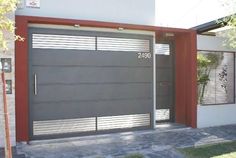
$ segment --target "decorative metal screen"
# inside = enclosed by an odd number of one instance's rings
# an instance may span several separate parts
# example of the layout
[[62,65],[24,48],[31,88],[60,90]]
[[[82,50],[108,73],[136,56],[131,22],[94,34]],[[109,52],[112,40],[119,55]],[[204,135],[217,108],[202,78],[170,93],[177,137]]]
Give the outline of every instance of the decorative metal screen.
[[[37,121],[33,121],[33,135],[37,136],[38,135],[45,135],[62,134],[78,132],[98,131],[102,130],[121,129],[139,127],[151,126],[150,125],[150,114],[136,114],[132,115],[126,115],[112,116],[96,117],[88,118],[66,119],[57,120]],[[96,128],[97,125],[97,130]]]
[[170,109],[159,109],[157,110],[156,111],[156,120],[159,121],[169,120],[170,118]]
[[33,121],[33,135],[44,135],[61,134],[77,132],[81,132],[94,131],[96,130],[96,118],[94,117],[90,118],[86,118],[68,119],[55,120],[39,121]]
[[198,71],[198,76],[202,81],[202,82],[198,84],[198,100],[199,104],[203,105],[220,104],[234,104],[235,102],[235,53],[233,52],[222,52],[216,51],[218,52],[210,51],[199,51],[198,54],[201,58],[202,59],[209,61],[207,64],[203,65],[199,64],[197,69]]
[[170,45],[168,44],[155,44],[155,54],[162,55],[170,55]]
[[150,126],[150,114],[133,114],[135,115],[130,115],[112,116],[98,117],[98,130],[107,130],[114,129],[131,128],[145,126]]
[[107,51],[127,51],[144,52],[148,52],[150,51],[149,40],[140,39],[136,39],[120,38],[101,37],[98,37],[97,40],[97,48],[98,50]]
[[87,50],[96,50],[95,37],[85,36],[80,36],[62,35],[43,34],[32,34],[32,46],[33,48],[50,49],[68,49]]
[[102,37],[97,37],[97,44],[96,41],[96,37],[86,36],[79,36],[63,35],[41,34],[32,34],[32,48],[49,49],[67,49],[88,50],[96,50],[96,44],[97,46],[97,50],[106,51],[125,51],[146,52],[150,52],[150,45],[149,40],[139,39],[118,38]]

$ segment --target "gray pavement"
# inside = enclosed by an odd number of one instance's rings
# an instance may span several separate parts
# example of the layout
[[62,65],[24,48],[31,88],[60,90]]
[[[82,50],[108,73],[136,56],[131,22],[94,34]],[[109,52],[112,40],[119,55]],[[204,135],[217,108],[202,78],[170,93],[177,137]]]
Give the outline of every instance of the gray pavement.
[[149,158],[183,158],[184,156],[175,149],[179,148],[202,145],[204,144],[208,144],[231,141],[236,139],[236,125],[230,125],[226,126],[214,127],[211,128],[195,129],[183,127],[184,128],[166,128],[166,130],[161,129],[130,132],[111,134],[91,136],[77,137],[64,139],[48,140],[36,141],[30,142],[30,145],[24,144],[17,144],[17,154],[24,154],[26,158],[78,158],[82,157],[89,158],[110,158],[115,157],[120,158],[127,154],[134,153],[140,153]]

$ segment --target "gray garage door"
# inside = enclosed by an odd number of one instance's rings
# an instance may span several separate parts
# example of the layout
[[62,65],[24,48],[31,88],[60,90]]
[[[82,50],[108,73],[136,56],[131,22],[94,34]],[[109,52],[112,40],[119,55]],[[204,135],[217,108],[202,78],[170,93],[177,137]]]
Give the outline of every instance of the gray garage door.
[[141,35],[81,31],[56,29],[34,28],[29,28],[30,56],[30,73],[29,77],[30,83],[30,135],[31,139],[51,138],[93,134],[99,133],[137,129],[151,128],[153,115],[153,82],[152,51],[153,36]]

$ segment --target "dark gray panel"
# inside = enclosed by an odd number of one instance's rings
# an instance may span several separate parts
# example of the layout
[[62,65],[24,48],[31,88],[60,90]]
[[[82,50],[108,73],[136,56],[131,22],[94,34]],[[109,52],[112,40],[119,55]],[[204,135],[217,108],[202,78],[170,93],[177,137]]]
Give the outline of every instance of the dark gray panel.
[[115,99],[123,99],[148,98],[152,98],[152,94],[151,87],[152,89],[152,84],[144,84],[136,83],[134,84],[81,84],[77,85],[71,84],[68,85],[64,84],[65,85],[60,84],[52,85],[53,84],[45,85],[38,85],[38,95],[34,97],[34,102],[45,102],[50,101],[48,102],[59,101],[68,101],[89,100],[94,100]]
[[157,62],[156,67],[159,68],[172,68],[173,64],[172,56],[170,55],[156,55],[156,64]]
[[119,82],[123,83],[132,82],[151,82],[152,80],[152,68],[150,67],[64,67],[66,66],[60,67],[35,67],[35,65],[32,69],[33,73],[37,73],[38,79],[38,84],[53,83],[108,83],[115,83]]
[[160,82],[166,81],[167,82],[172,82],[173,80],[173,69],[171,68],[157,68],[156,70],[158,74],[156,76],[156,80]]
[[[156,55],[156,109],[167,109],[171,112],[167,114],[169,115],[167,122],[168,121],[173,121],[174,119],[174,69],[175,71],[174,62],[175,64],[174,59],[173,45],[172,43],[165,42],[166,44],[168,43],[170,46],[169,55]],[[157,114],[161,115],[161,111]],[[159,121],[164,121],[162,120],[156,120]]]
[[157,92],[156,93],[157,97],[167,96],[168,95],[171,99],[173,95],[173,85],[169,82],[159,82],[159,84],[157,86],[157,91],[156,89]]
[[49,65],[53,66],[57,65],[68,66],[152,66],[152,59],[144,59],[142,60],[138,59],[137,54],[136,52],[121,52],[101,51],[71,50],[67,51],[69,50],[39,49],[34,49],[32,50],[33,56],[32,55],[33,65]]
[[160,96],[162,97],[158,97],[158,107],[156,108],[161,109],[172,108],[173,104],[173,99],[168,96]]
[[152,104],[152,99],[133,99],[131,100],[113,100],[95,101],[69,102],[45,103],[35,104],[32,108],[33,113],[34,111],[34,120],[48,120],[53,119],[51,120],[62,119],[77,118],[100,116],[111,116],[131,114],[137,114],[150,113],[150,110],[151,112],[153,108],[154,107],[148,106]]

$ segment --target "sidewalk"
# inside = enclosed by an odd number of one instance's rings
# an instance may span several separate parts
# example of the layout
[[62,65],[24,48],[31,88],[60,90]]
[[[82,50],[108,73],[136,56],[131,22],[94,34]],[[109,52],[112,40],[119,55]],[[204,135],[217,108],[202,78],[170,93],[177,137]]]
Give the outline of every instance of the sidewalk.
[[168,131],[152,130],[130,132],[111,134],[91,136],[79,137],[65,139],[34,141],[29,145],[22,144],[18,144],[17,149],[17,154],[25,154],[27,158],[78,158],[82,157],[93,158],[102,158],[121,157],[130,153],[140,153],[144,155],[148,158],[182,158],[183,156],[175,148],[180,148],[192,146],[197,146],[205,144],[209,144],[234,140],[236,140],[236,125],[227,125],[229,126],[224,126],[200,129],[185,128],[169,130]]

